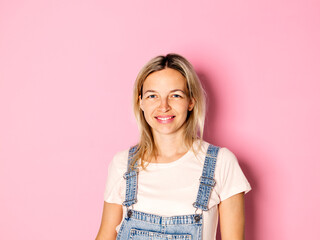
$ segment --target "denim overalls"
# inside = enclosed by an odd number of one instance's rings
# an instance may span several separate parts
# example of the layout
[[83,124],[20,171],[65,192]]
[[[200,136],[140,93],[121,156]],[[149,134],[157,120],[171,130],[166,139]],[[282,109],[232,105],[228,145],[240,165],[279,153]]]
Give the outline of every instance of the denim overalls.
[[187,239],[198,240],[202,240],[202,231],[203,217],[202,213],[197,213],[198,209],[205,211],[208,211],[208,203],[212,189],[215,184],[215,180],[213,178],[217,155],[220,148],[212,145],[209,145],[206,156],[201,177],[196,202],[192,204],[195,208],[195,214],[187,215],[181,215],[168,217],[136,211],[128,208],[137,202],[137,186],[138,176],[137,163],[132,171],[130,165],[137,147],[131,147],[129,151],[127,172],[123,175],[126,180],[126,195],[123,205],[127,207],[127,211],[126,216],[122,223],[117,236],[117,240],[126,240],[131,239],[148,240],[153,239],[157,240],[166,239],[177,239],[182,240]]

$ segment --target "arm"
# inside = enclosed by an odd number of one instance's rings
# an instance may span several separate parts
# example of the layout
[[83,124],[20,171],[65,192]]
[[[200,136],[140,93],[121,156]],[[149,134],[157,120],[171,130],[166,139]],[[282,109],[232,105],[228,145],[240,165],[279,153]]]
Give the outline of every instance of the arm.
[[122,214],[123,210],[122,209],[122,205],[111,203],[104,202],[104,205],[102,217],[101,224],[96,240],[115,240],[117,235],[116,228],[117,225],[119,225],[122,219]]
[[244,206],[244,192],[233,195],[226,199],[219,204],[220,225],[221,239],[224,240],[244,240],[244,227],[245,223]]

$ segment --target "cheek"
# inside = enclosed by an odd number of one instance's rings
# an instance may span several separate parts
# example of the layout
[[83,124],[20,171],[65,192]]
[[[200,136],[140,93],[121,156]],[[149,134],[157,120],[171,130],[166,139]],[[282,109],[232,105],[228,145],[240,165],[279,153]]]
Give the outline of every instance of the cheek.
[[149,115],[153,113],[156,108],[155,106],[157,105],[155,103],[151,103],[150,102],[142,104],[142,106],[141,106],[144,112],[145,117],[149,117]]
[[179,113],[185,113],[183,112],[187,113],[188,112],[188,108],[189,108],[188,102],[179,102],[181,103],[177,103],[175,107],[177,111],[181,112]]

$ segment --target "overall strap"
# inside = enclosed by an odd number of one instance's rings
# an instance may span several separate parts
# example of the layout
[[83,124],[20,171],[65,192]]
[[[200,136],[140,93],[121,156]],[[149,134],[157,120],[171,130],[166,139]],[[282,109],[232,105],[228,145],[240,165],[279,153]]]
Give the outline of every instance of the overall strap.
[[220,148],[221,147],[214,146],[210,144],[207,151],[203,168],[202,175],[200,178],[200,183],[199,187],[196,202],[192,204],[195,208],[200,209],[207,211],[208,209],[208,204],[212,189],[213,188],[215,184],[215,180],[213,179],[215,168],[218,152]]
[[129,207],[137,202],[137,179],[138,175],[137,162],[135,164],[132,170],[130,167],[134,156],[137,149],[137,145],[135,146],[130,148],[128,156],[128,160],[127,171],[124,175],[123,177],[126,179],[126,190],[125,201],[121,204],[127,207]]

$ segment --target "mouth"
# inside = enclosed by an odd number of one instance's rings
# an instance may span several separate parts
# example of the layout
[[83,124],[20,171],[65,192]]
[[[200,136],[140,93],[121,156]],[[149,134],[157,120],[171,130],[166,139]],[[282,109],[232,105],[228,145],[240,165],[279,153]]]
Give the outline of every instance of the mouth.
[[175,117],[176,116],[172,115],[170,116],[156,116],[155,118],[158,122],[163,123],[167,123],[172,122]]

